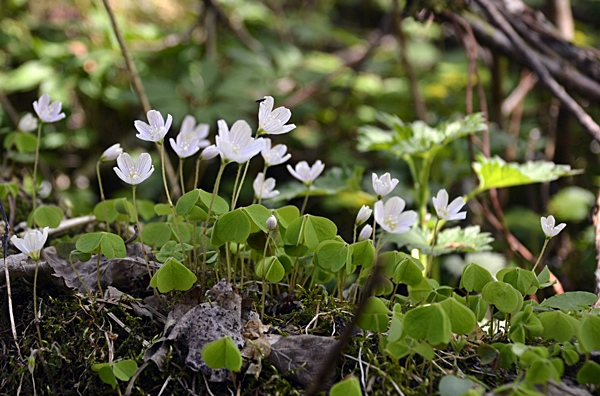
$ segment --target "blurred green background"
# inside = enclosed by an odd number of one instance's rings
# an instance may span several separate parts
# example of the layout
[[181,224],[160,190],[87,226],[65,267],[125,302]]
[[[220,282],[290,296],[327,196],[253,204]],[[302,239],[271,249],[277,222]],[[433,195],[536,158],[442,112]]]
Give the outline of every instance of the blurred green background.
[[[370,124],[379,125],[376,114],[380,111],[398,115],[404,122],[424,118],[431,125],[465,113],[469,61],[452,25],[433,19],[399,18],[405,4],[387,0],[260,1],[250,0],[150,0],[111,2],[117,19],[132,54],[153,108],[172,115],[175,122],[167,138],[175,136],[186,113],[211,126],[211,141],[216,133],[216,119],[246,119],[254,129],[257,124],[257,100],[268,94],[292,110],[292,120],[298,127],[290,134],[272,137],[274,143],[286,143],[293,156],[291,162],[323,160],[330,171],[320,183],[331,188],[330,195],[312,199],[309,212],[333,217],[346,240],[351,233],[353,220],[360,205],[372,202],[370,183],[370,172],[390,172],[402,181],[395,192],[411,203],[413,187],[405,164],[394,157],[357,150],[358,127]],[[146,118],[130,85],[129,74],[102,2],[85,0],[53,1],[1,0],[0,5],[0,89],[19,115],[32,111],[32,103],[43,92],[62,102],[67,119],[43,128],[41,174],[53,184],[48,200],[60,203],[73,216],[89,213],[99,198],[94,166],[104,149],[119,141],[126,151],[154,151],[152,146],[136,139],[133,121]],[[525,98],[520,122],[514,126],[496,110],[517,85],[524,69],[506,58],[483,51],[478,67],[490,109],[491,152],[512,161],[544,159],[586,170],[583,175],[549,184],[508,189],[499,192],[509,228],[537,256],[543,242],[538,216],[553,213],[559,222],[568,222],[567,230],[551,244],[547,262],[569,289],[594,290],[595,250],[591,213],[598,185],[600,145],[567,115],[559,116],[557,101],[539,83]],[[443,187],[455,194],[466,194],[472,186],[467,140],[456,141],[438,156],[432,172],[432,192]],[[599,48],[600,1],[572,1],[575,24],[574,44]],[[118,179],[108,164],[101,168],[107,196],[129,196],[130,191]],[[156,201],[163,199],[160,175],[158,171],[148,182],[141,185],[139,195]],[[24,154],[9,160],[15,167],[11,180],[22,180],[22,166],[33,162],[33,156]],[[0,109],[0,141],[16,128],[5,108]],[[471,205],[467,222],[494,232],[478,209]],[[269,171],[277,180],[283,194],[291,177],[282,165]],[[211,192],[217,165],[210,162],[200,186]],[[496,250],[517,261],[502,237],[496,233]],[[223,189],[224,196],[230,193],[237,168],[230,166]],[[547,14],[550,1],[536,0],[527,4]],[[600,119],[599,104],[583,100],[594,119]],[[249,180],[241,198],[244,205],[252,200]],[[253,162],[249,174],[251,178],[263,167],[260,161]],[[193,161],[187,161],[186,174],[193,172]],[[178,162],[167,144],[174,165]],[[475,94],[475,112],[480,108]]]

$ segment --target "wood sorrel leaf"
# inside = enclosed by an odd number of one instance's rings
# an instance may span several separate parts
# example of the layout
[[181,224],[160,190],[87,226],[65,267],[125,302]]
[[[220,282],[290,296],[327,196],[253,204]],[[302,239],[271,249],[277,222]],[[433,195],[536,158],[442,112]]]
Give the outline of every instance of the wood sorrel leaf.
[[475,314],[467,307],[455,299],[453,298],[448,298],[439,303],[450,319],[452,332],[458,334],[467,334],[471,333],[477,324]]
[[161,247],[168,242],[171,238],[171,229],[169,225],[163,222],[155,222],[146,224],[141,233],[144,243],[150,246]]
[[332,272],[336,272],[343,268],[348,258],[349,249],[347,244],[334,240],[328,240],[320,243],[317,248],[316,253],[318,265],[324,269]]
[[101,231],[100,232],[92,233],[84,234],[80,236],[76,243],[76,249],[84,253],[89,253],[96,252],[99,246],[103,236]]
[[463,270],[461,279],[460,283],[460,287],[465,289],[468,292],[476,291],[481,292],[486,284],[493,281],[493,278],[488,270],[474,263],[466,265]]
[[219,217],[213,228],[211,243],[215,246],[220,246],[227,242],[244,243],[250,234],[251,228],[251,223],[247,215],[239,208],[231,212],[225,214]]
[[585,362],[577,374],[577,379],[578,383],[582,385],[591,384],[600,384],[600,365],[592,360]]
[[182,196],[178,200],[175,207],[175,211],[177,215],[184,216],[191,212],[192,209],[196,204],[200,196],[200,192],[197,188],[186,193]]
[[285,270],[278,258],[274,256],[270,256],[262,259],[256,265],[256,275],[262,278],[264,275],[264,278],[271,282],[279,282],[283,278],[285,274]]
[[595,294],[589,292],[579,291],[567,292],[562,294],[558,294],[545,300],[541,304],[542,306],[564,310],[574,311],[581,310],[588,308],[597,302],[598,298]]
[[351,262],[351,269],[348,265],[346,269],[348,274],[352,273],[356,267],[360,265],[361,267],[366,269],[370,268],[374,265],[376,258],[376,253],[375,249],[371,240],[364,240],[350,245],[352,255]]
[[150,282],[150,286],[158,289],[162,294],[174,290],[183,290],[181,291],[189,290],[197,280],[196,275],[193,273],[186,267],[174,258],[169,258],[153,276]]
[[62,209],[56,206],[39,206],[33,214],[33,218],[38,227],[47,227],[55,228],[59,226],[64,216],[64,213]]
[[361,396],[362,392],[359,381],[356,377],[352,376],[337,383],[331,387],[329,394],[331,396]]
[[600,317],[590,314],[583,318],[580,323],[579,336],[580,345],[584,351],[591,352],[596,350],[600,350]]
[[299,217],[299,209],[295,206],[288,205],[281,208],[275,210],[275,215],[277,218],[279,226],[287,229],[291,222]]
[[503,273],[502,281],[506,283],[510,284],[514,287],[523,295],[527,295],[534,294],[538,289],[540,285],[538,280],[536,276],[532,271],[519,268],[510,269]]
[[419,260],[409,256],[406,256],[403,260],[398,263],[395,270],[393,274],[393,279],[395,283],[403,283],[412,286],[416,286],[420,284],[423,279],[423,268]]
[[136,362],[130,359],[126,359],[128,360],[124,360],[116,362],[112,366],[115,377],[123,381],[128,381],[136,372],[138,367]]
[[307,215],[307,220],[304,229],[304,240],[307,247],[314,251],[321,241],[332,239],[337,235],[337,226],[329,219],[322,217]]
[[560,311],[550,311],[548,312],[543,312],[539,314],[539,319],[543,327],[542,338],[549,340],[553,339],[559,342],[564,342],[569,341],[576,335],[576,331],[580,323],[576,319],[569,316]]
[[499,281],[489,283],[482,289],[482,296],[489,304],[493,304],[499,311],[507,313],[515,313],[520,309],[523,303],[523,298],[520,292],[511,285],[507,283]]
[[95,206],[93,211],[94,215],[98,221],[102,221],[110,223],[114,222],[117,218],[119,214],[115,208],[115,200],[111,199],[104,202],[106,206],[106,213],[104,206],[102,202],[99,203]]
[[248,216],[252,222],[253,233],[259,229],[265,233],[269,231],[266,226],[266,221],[271,215],[271,211],[265,207],[257,204],[252,205],[241,209],[248,215]]
[[360,328],[364,330],[370,330],[382,333],[388,328],[389,319],[388,314],[391,312],[379,298],[375,297],[369,297],[367,301],[363,312],[358,320],[357,325]]
[[115,389],[117,384],[116,382],[116,378],[111,367],[109,363],[99,363],[92,366],[92,370],[98,372],[100,379],[105,383],[111,385],[112,388]]
[[439,388],[440,396],[459,396],[464,394],[474,387],[473,381],[466,379],[462,379],[457,377],[453,375],[445,375],[440,381],[438,387]]
[[229,210],[229,206],[225,200],[216,194],[213,200],[213,194],[200,189],[199,190],[199,201],[197,202],[202,208],[207,213],[210,206],[212,200],[213,202],[212,207],[211,214],[211,218],[215,215],[221,215],[227,213]]
[[102,238],[100,242],[100,252],[110,259],[118,258],[122,258],[126,256],[126,248],[123,240],[120,236],[110,233],[102,232]]
[[427,340],[431,345],[446,344],[451,340],[451,322],[449,317],[439,303],[435,303],[430,305],[422,306],[414,308],[407,312],[404,318],[404,330],[410,336],[418,340]]
[[225,337],[207,344],[203,347],[201,352],[202,358],[210,368],[215,369],[226,368],[231,371],[236,372],[240,370],[242,365],[242,357],[240,351],[231,337],[225,335]]

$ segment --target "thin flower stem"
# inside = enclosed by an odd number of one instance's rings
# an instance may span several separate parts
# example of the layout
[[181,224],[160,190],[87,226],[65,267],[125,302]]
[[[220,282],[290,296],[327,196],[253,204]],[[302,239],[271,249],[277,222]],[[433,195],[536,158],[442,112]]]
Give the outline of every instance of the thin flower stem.
[[101,254],[100,247],[98,247],[97,258],[96,265],[97,263],[97,282],[99,290],[100,296],[100,298],[103,298],[103,290],[101,285],[100,272],[100,258]]
[[229,283],[232,283],[232,274],[231,267],[230,254],[229,243],[228,241],[225,245],[226,249],[226,256],[227,274],[227,278]]
[[179,167],[178,165],[179,171],[179,176],[182,194],[182,195],[185,194],[185,186],[183,174],[183,158],[179,158]]
[[425,271],[425,276],[429,278],[432,267],[432,263],[434,254],[434,249],[436,242],[438,225],[440,220],[438,218],[435,223],[434,228],[433,236],[431,246],[431,250]]
[[211,201],[208,208],[206,220],[204,224],[203,233],[203,240],[202,238],[203,247],[204,253],[203,251],[202,272],[203,270],[202,280],[203,284],[202,285],[203,291],[205,286],[204,282],[205,278],[207,255],[207,238],[208,226],[215,198],[218,193],[221,179],[225,168],[227,163],[223,161],[220,167],[216,178],[212,196]]
[[169,203],[170,207],[173,207],[173,203],[171,199],[165,173],[165,162],[164,145],[162,144],[157,144],[159,147],[161,162],[161,166],[163,182],[167,199],[168,203]]
[[238,185],[242,171],[242,164],[238,164],[238,169],[234,183],[234,187],[232,193],[231,206],[231,210],[234,210],[235,206],[236,196]]
[[353,233],[353,244],[356,243],[356,238],[358,225],[355,222]]
[[264,184],[265,179],[266,177],[266,173],[268,168],[268,164],[265,162],[263,169],[263,180],[261,184],[259,192],[261,193],[261,196],[258,197],[258,202],[256,202],[260,205],[262,201],[262,192]]
[[202,157],[200,154],[198,158],[196,161],[195,170],[194,182],[193,189],[198,188],[199,174]]
[[263,261],[262,282],[262,287],[263,291],[261,299],[261,321],[264,317],[265,304],[266,286],[266,278],[265,263],[267,250],[268,248],[269,240],[271,236],[271,231],[269,231],[267,235],[265,246],[263,253]]
[[149,265],[148,259],[145,248],[142,235],[142,231],[138,216],[136,197],[136,185],[132,185],[132,198],[133,202],[134,214],[135,219],[139,234],[140,241],[142,246],[141,246],[143,254],[149,277],[152,278],[152,274]]
[[547,237],[545,240],[543,247],[539,256],[533,268],[532,267],[532,272],[535,272],[535,270],[541,261],[542,257],[544,253],[548,243],[551,238],[552,237]]
[[312,184],[308,184],[306,194],[304,199],[303,204],[301,208],[300,215],[301,216],[303,215],[307,205],[308,200],[310,193],[310,189]]
[[232,204],[232,210],[234,210],[238,199],[241,192],[242,187],[249,167],[249,162],[248,160],[245,164],[244,170],[238,187],[237,194],[236,194],[234,202]]
[[72,253],[74,252],[71,252],[68,260],[70,265],[84,289],[85,289],[88,296],[88,298],[92,299],[92,297],[89,289],[82,279],[80,275],[72,261]]
[[96,170],[97,176],[102,205],[105,218],[106,226],[107,231],[110,232],[110,229],[108,217],[108,213],[106,205],[104,192],[102,183],[100,170],[101,160],[97,161]]
[[38,314],[37,303],[37,281],[38,275],[39,259],[34,262],[36,263],[34,275],[34,280],[33,289],[34,299],[33,303],[34,307],[34,321],[36,328],[38,337],[40,344],[40,348],[43,347],[43,340],[41,334],[40,326],[40,322]]
[[[39,160],[39,152],[41,136],[41,131],[43,123],[40,121],[38,128],[36,144],[35,158],[34,163],[32,193],[33,200],[32,207],[32,213],[34,213],[36,209],[37,199],[37,182],[36,184],[37,176],[37,171]],[[35,225],[35,218],[33,221]]]

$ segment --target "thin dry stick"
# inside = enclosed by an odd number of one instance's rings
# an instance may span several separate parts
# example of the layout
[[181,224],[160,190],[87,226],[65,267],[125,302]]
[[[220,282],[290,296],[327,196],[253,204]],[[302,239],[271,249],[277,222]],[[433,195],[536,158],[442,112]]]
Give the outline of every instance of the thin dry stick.
[[[140,76],[120,30],[118,26],[112,9],[109,4],[108,0],[102,0],[110,19],[113,30],[115,34],[125,60],[132,81],[133,87],[139,99],[145,114],[147,114],[151,109],[149,101],[144,89]],[[174,196],[180,196],[181,192],[179,187],[174,169],[168,157],[165,157],[165,163],[166,171],[171,182],[171,189]]]
[[13,336],[18,353],[19,357],[22,358],[19,346],[14,318],[12,300],[12,296],[10,280],[10,276],[8,266],[8,257],[7,253],[8,249],[8,238],[10,231],[10,226],[5,212],[1,200],[0,202],[0,212],[4,221],[5,225],[5,230],[2,239],[3,255],[5,263],[5,274],[6,280],[8,301],[9,313],[11,328]]

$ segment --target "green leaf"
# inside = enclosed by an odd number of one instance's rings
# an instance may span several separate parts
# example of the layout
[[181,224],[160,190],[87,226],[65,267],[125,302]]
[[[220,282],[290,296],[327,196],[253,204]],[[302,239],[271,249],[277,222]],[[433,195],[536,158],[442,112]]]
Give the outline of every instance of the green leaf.
[[329,392],[329,396],[362,396],[362,392],[359,381],[356,377],[352,376],[339,382],[332,386]]
[[[164,262],[170,258],[173,258],[179,261],[183,261],[185,259],[184,252],[181,251],[181,244],[175,241],[171,240],[164,244],[156,255],[158,261]],[[184,244],[184,249],[187,251],[192,249],[192,246],[188,245],[189,244]]]
[[159,216],[171,215],[172,213],[172,211],[169,205],[167,204],[159,203],[155,205],[154,204],[154,209],[155,213]]
[[578,383],[582,385],[591,384],[600,384],[600,365],[595,362],[590,360],[585,362],[577,374],[577,379]]
[[76,245],[76,249],[84,253],[92,253],[97,252],[98,248],[103,237],[103,232],[92,233],[84,234],[77,240]]
[[514,287],[523,295],[528,295],[536,293],[540,285],[538,280],[536,276],[532,271],[519,268],[515,268],[506,270],[503,274],[502,281],[506,283],[510,284]]
[[470,309],[455,299],[453,298],[447,298],[439,303],[446,313],[450,320],[452,332],[458,334],[468,334],[472,332],[477,323],[475,315]]
[[499,157],[487,158],[483,156],[479,156],[477,162],[473,163],[473,168],[478,177],[480,184],[477,190],[484,191],[493,188],[499,188],[553,181],[560,177],[576,175],[582,173],[582,170],[572,170],[570,166],[566,165],[557,165],[552,162],[540,161],[530,161],[524,164],[511,163],[507,163]]
[[432,345],[446,344],[450,341],[452,333],[451,330],[451,322],[445,311],[438,302],[430,305],[416,307],[407,312],[404,318],[404,331],[410,336],[418,340],[426,339]]
[[95,364],[91,367],[93,371],[97,371],[101,380],[105,383],[111,385],[112,388],[115,389],[117,384],[115,376],[111,368],[109,363],[103,363],[99,364]]
[[138,215],[145,221],[148,221],[155,217],[154,204],[155,206],[154,202],[148,200],[138,199],[136,201],[138,211]]
[[47,227],[55,228],[59,226],[64,216],[64,213],[62,209],[56,206],[40,206],[35,210],[33,217],[36,224],[40,227]]
[[334,240],[328,240],[320,243],[317,248],[315,255],[316,254],[319,266],[324,269],[332,272],[336,272],[343,268],[347,260],[349,251],[348,245],[343,242],[341,242]]
[[98,203],[94,208],[93,213],[97,220],[110,223],[114,222],[117,218],[119,214],[115,208],[115,200],[106,200],[103,205],[103,202]]
[[358,327],[364,330],[370,330],[382,333],[387,329],[389,322],[388,314],[391,312],[379,298],[375,297],[369,297],[364,308],[363,312],[359,318],[357,324]]
[[123,214],[132,217],[134,212],[133,204],[130,202],[125,198],[120,198],[115,200],[115,209],[119,214]]
[[262,259],[256,264],[256,275],[262,278],[264,278],[271,282],[279,282],[283,278],[285,274],[285,270],[278,258],[274,256],[270,256]]
[[173,290],[180,290],[185,291],[190,289],[198,278],[186,267],[174,258],[169,258],[153,276],[150,282],[150,286],[158,289],[162,294]]
[[509,313],[515,313],[520,309],[523,303],[523,297],[512,285],[499,281],[489,283],[482,289],[482,296],[489,304],[493,304],[499,311]]
[[580,222],[588,218],[591,209],[594,204],[596,199],[593,193],[583,188],[575,186],[569,186],[564,188],[563,188],[551,198],[548,207],[548,212],[553,214],[555,218],[557,218],[567,222]]
[[588,308],[597,302],[598,298],[595,294],[589,292],[579,291],[567,292],[562,294],[558,294],[547,299],[540,304],[545,307],[554,308],[564,310],[569,310],[573,311],[586,309]]
[[547,340],[555,340],[559,342],[563,342],[570,341],[575,336],[578,325],[577,319],[572,318],[560,311],[549,311],[547,312],[543,312],[538,315],[540,321],[543,328],[542,337]]
[[299,209],[295,206],[288,205],[290,206],[285,206],[275,210],[275,215],[277,218],[279,226],[287,229],[291,222],[299,217]]
[[413,348],[414,353],[415,352],[424,358],[428,360],[433,360],[435,356],[435,353],[431,345],[426,342],[421,342]]
[[215,246],[220,246],[227,242],[244,243],[250,234],[251,230],[251,224],[247,215],[239,208],[231,212],[225,214],[219,217],[213,228],[211,243]]
[[580,345],[584,351],[588,352],[592,352],[600,349],[600,317],[589,314],[584,318],[580,321],[579,337]]
[[474,387],[475,384],[471,380],[459,378],[453,375],[445,375],[440,381],[438,387],[441,396],[460,396],[464,394]]
[[105,255],[109,259],[120,258],[124,258],[126,255],[126,248],[123,240],[120,236],[110,233],[102,232],[102,238],[100,244],[100,249],[101,253]]
[[137,363],[132,360],[129,359],[125,360],[119,361],[113,364],[113,370],[115,377],[123,381],[129,381],[131,377],[135,374],[138,368]]
[[15,137],[15,143],[17,150],[21,153],[32,153],[36,151],[37,143],[37,136],[32,134],[22,133],[17,133]]
[[266,227],[266,223],[267,219],[271,216],[271,211],[262,205],[255,204],[250,206],[243,208],[242,209],[248,216],[255,226],[261,230],[266,233],[270,230]]
[[197,188],[186,193],[178,200],[176,204],[175,209],[176,214],[180,216],[184,216],[191,212],[191,211],[195,206],[200,196],[200,192]]
[[201,352],[202,358],[209,367],[213,369],[227,368],[229,371],[236,372],[240,370],[242,365],[242,357],[240,351],[231,337],[225,335],[225,337],[207,344],[203,347]]
[[465,289],[468,292],[476,291],[477,292],[481,292],[484,286],[493,281],[493,278],[488,270],[474,263],[466,265],[463,270],[461,279],[460,283],[460,287]]
[[420,284],[423,279],[423,269],[421,263],[416,259],[410,256],[406,256],[397,266],[395,272],[394,270],[393,279],[395,283],[403,283],[412,286],[416,286]]
[[14,197],[16,197],[17,196],[19,191],[19,187],[17,183],[10,182],[6,182],[4,183],[0,183],[0,199],[5,199],[9,194]]
[[211,219],[215,215],[221,215],[229,212],[229,206],[225,200],[216,194],[213,201],[213,194],[199,189],[200,201],[202,207],[207,213],[212,201]]
[[171,239],[171,227],[167,224],[163,222],[153,222],[145,225],[141,233],[144,243],[150,246],[162,247],[165,244]]
[[304,230],[304,238],[306,246],[312,250],[316,249],[320,242],[332,239],[337,235],[337,226],[329,219],[322,217],[308,215],[308,216]]
[[563,362],[559,359],[553,359],[553,361],[546,359],[538,359],[533,361],[526,374],[526,379],[530,382],[534,384],[544,384],[548,382],[550,378],[553,378],[555,381],[560,382],[560,378],[563,370],[558,369],[554,361],[558,361],[558,367],[562,367],[559,365]]
[[426,299],[434,288],[431,285],[424,276],[422,280],[418,285],[414,286],[408,286],[409,296],[412,302],[416,304]]

